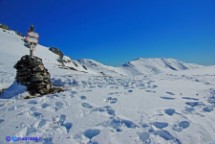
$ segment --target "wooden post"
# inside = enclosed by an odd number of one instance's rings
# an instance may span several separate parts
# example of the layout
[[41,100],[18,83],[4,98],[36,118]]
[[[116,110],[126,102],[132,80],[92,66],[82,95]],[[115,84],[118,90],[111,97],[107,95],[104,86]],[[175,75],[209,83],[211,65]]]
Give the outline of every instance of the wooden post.
[[32,46],[34,45],[30,44],[30,57],[33,58],[33,50]]

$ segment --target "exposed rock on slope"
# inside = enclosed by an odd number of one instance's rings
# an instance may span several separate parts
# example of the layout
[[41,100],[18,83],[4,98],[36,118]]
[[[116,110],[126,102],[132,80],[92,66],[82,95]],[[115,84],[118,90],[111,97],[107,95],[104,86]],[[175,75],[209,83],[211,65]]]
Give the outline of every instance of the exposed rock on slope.
[[1,28],[5,30],[10,30],[10,29],[7,25],[3,24],[0,24],[0,28]]
[[62,60],[64,55],[63,52],[58,49],[59,48],[50,47],[49,50],[58,55],[60,56],[58,57]]

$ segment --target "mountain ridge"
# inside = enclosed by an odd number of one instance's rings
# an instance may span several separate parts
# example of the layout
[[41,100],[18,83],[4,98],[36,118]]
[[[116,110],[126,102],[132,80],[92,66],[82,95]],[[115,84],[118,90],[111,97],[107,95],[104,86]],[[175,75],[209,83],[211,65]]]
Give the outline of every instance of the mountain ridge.
[[[102,71],[110,69],[114,71],[121,71],[121,74],[124,75],[125,73],[129,75],[135,75],[150,74],[155,74],[164,72],[177,71],[190,69],[204,67],[201,65],[195,64],[182,62],[172,58],[138,58],[123,64],[120,66],[111,66],[105,65],[99,62],[92,59],[82,59],[78,60],[81,64],[86,66],[87,67],[91,67],[93,70]],[[122,71],[125,70],[125,71],[123,74]]]
[[[159,73],[176,71],[203,67],[200,65],[187,63],[171,58],[137,58],[130,61],[119,66],[109,66],[95,60],[91,59],[84,59],[74,60],[67,56],[64,56],[63,61],[64,61],[63,65],[59,60],[59,56],[49,50],[49,47],[43,46],[38,44],[38,45],[34,54],[42,58],[44,62],[48,69],[52,69],[53,67],[57,67],[63,69],[69,69],[74,71],[83,72],[91,74],[95,74],[107,76],[127,76],[144,75],[157,74]],[[10,62],[15,63],[20,57],[29,53],[28,47],[25,47],[24,38],[16,33],[15,31],[11,30],[6,30],[1,28],[0,34],[1,38],[0,41],[2,45],[0,47],[1,51],[1,56],[2,62]],[[12,63],[11,66],[12,68]]]

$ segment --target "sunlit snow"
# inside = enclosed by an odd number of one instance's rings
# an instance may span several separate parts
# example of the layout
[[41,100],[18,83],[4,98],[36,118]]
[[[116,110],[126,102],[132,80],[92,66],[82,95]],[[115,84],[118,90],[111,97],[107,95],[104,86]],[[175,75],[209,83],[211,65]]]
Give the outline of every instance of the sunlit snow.
[[[42,140],[37,142],[43,144],[182,144],[215,144],[215,66],[209,66],[205,67],[193,64],[189,64],[172,59],[146,59],[140,58],[118,67],[107,66],[93,60],[83,59],[78,61],[72,60],[63,67],[59,64],[57,55],[48,50],[48,48],[40,45],[36,48],[35,55],[42,58],[45,65],[51,74],[51,80],[53,85],[61,87],[65,89],[65,91],[36,98],[27,100],[22,98],[27,94],[25,87],[21,86],[14,81],[16,72],[13,66],[22,56],[29,53],[29,49],[24,46],[23,38],[18,36],[12,31],[4,31],[0,28],[0,89],[7,89],[0,96],[0,143],[3,144],[7,143],[6,136],[29,137],[42,137]],[[32,141],[19,141],[15,143],[36,143]],[[71,70],[70,67],[76,68],[77,71]],[[87,66],[87,70],[82,67]],[[65,59],[70,60],[67,56]]]

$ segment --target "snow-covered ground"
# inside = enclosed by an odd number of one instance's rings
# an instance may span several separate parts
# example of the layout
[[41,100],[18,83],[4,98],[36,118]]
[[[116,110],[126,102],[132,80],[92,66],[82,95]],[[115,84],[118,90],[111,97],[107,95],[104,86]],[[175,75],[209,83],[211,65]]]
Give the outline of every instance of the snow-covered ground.
[[[119,67],[106,66],[96,61],[85,59],[77,61],[72,60],[63,67],[57,62],[58,56],[49,51],[46,47],[39,45],[34,54],[42,58],[45,65],[51,74],[53,85],[62,87],[67,90],[61,93],[51,94],[37,98],[27,100],[22,98],[26,93],[25,88],[14,82],[16,70],[12,67],[23,55],[28,54],[28,48],[25,47],[22,38],[18,36],[12,31],[3,32],[0,28],[0,89],[7,89],[0,97],[0,144],[9,143],[5,140],[7,136],[26,137],[41,137],[42,140],[36,142],[42,144],[181,144],[215,144],[215,66],[209,66],[205,67],[198,65],[188,64],[172,59],[138,59],[127,63]],[[35,141],[20,141],[15,143],[35,143]],[[69,67],[77,68],[77,71],[71,70]],[[82,67],[87,66],[87,70]],[[10,100],[6,94],[10,95]]]

